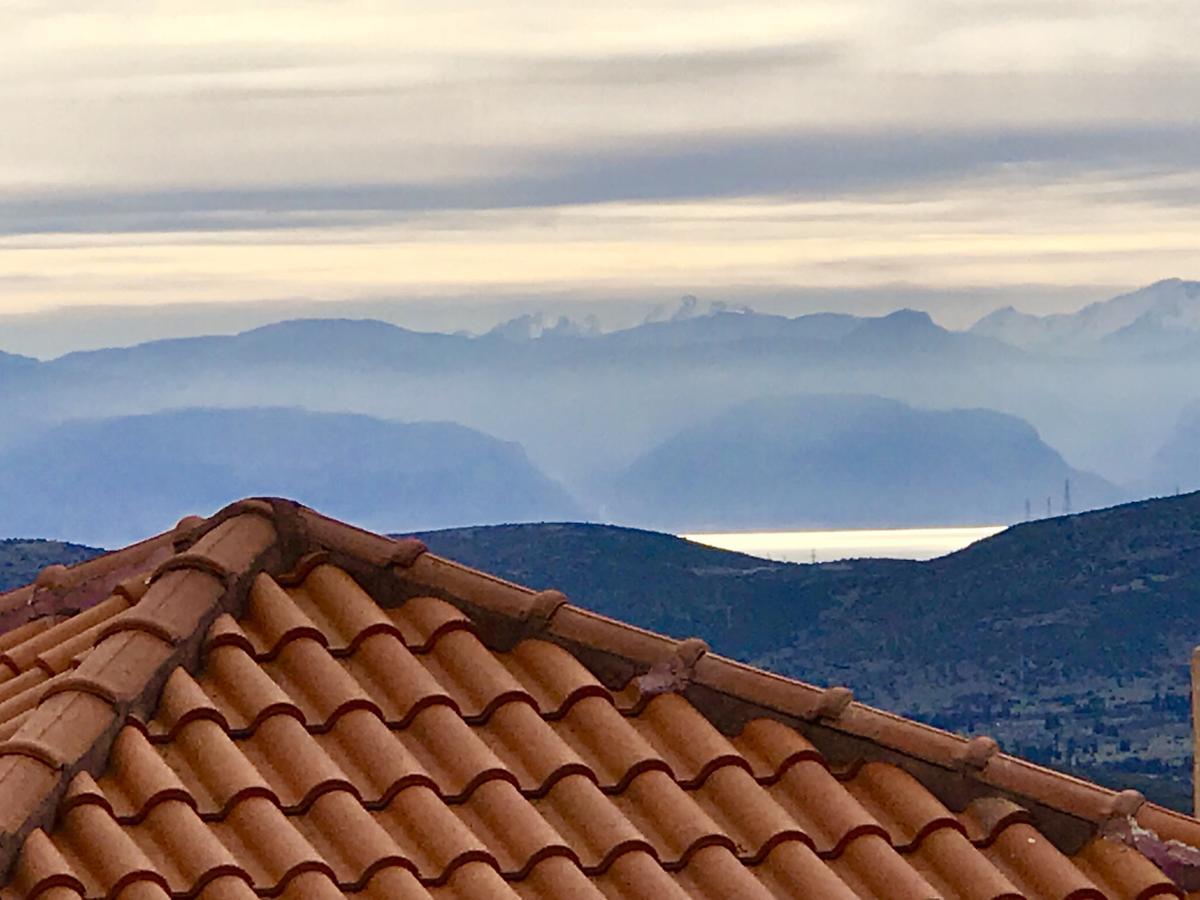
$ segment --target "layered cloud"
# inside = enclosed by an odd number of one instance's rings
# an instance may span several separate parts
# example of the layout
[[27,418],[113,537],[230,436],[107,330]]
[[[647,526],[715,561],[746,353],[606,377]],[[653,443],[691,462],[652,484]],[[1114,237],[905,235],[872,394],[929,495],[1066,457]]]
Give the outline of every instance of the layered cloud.
[[568,9],[551,2],[181,4],[25,2],[0,7],[0,280],[0,307],[33,309],[53,303],[399,293],[435,287],[705,285],[956,285],[1090,282],[1129,284],[1188,271],[1193,249],[1181,235],[1197,232],[1200,63],[1190,45],[1193,17],[1187,3],[860,0],[825,4],[670,2]]

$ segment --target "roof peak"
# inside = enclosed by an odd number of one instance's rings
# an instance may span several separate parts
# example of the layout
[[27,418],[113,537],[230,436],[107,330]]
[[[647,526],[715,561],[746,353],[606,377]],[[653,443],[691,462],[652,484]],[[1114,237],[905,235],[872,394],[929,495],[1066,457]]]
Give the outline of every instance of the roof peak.
[[[907,770],[950,808],[964,809],[972,800],[996,792],[1024,803],[1062,846],[1079,847],[1089,836],[1133,815],[1161,836],[1200,845],[1200,822],[1145,802],[1137,792],[1115,792],[1004,754],[989,737],[965,738],[859,703],[846,687],[823,688],[778,676],[712,653],[699,638],[680,640],[622,623],[574,605],[557,590],[536,591],[435,556],[419,541],[384,537],[329,518],[290,500],[254,497],[232,504],[209,518],[188,517],[163,535],[71,568],[48,570],[35,584],[0,596],[0,627],[30,629],[38,620],[75,610],[81,615],[114,597],[123,598],[124,610],[91,627],[92,649],[75,668],[68,656],[56,662],[35,658],[49,680],[14,728],[0,730],[0,866],[8,868],[27,837],[39,827],[48,829],[68,785],[79,772],[99,777],[121,725],[129,718],[152,718],[161,688],[176,668],[195,673],[209,628],[224,613],[240,619],[255,579],[264,572],[283,585],[300,585],[323,563],[343,569],[384,605],[399,607],[413,597],[436,597],[453,604],[478,626],[480,638],[492,651],[507,652],[531,636],[564,647],[607,688],[637,711],[660,693],[681,693],[723,733],[738,736],[750,721],[770,718],[803,732],[833,764],[883,760]],[[0,633],[0,663],[9,659]]]

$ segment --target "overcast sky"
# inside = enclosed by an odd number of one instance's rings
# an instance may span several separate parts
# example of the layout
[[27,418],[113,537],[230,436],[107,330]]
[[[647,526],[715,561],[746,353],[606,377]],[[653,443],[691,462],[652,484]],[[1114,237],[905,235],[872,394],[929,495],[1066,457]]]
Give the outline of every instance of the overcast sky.
[[671,297],[684,290],[712,300],[820,289],[850,312],[895,284],[949,296],[999,288],[1027,298],[1032,311],[1077,297],[1068,288],[1105,291],[1200,272],[1200,73],[1195,0],[849,0],[779,3],[645,0],[635,6],[541,2],[298,2],[6,0],[0,11],[0,312],[31,312],[72,304],[145,304],[298,298],[361,301],[384,297],[558,295]]

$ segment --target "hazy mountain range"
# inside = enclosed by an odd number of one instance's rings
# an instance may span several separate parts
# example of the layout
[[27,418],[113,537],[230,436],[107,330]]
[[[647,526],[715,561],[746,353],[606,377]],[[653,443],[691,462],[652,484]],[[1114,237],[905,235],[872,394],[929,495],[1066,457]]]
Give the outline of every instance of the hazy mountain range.
[[993,338],[1017,347],[1057,354],[1101,354],[1115,352],[1138,354],[1200,350],[1200,282],[1169,279],[1107,301],[1092,303],[1075,313],[1038,316],[1020,312],[1010,306],[991,313],[972,326],[971,333]]
[[350,414],[323,414],[283,409],[183,410],[141,416],[79,421],[57,426],[0,453],[0,535],[64,538],[116,548],[157,532],[188,513],[212,511],[240,497],[255,495],[287,496],[371,528],[406,527],[551,518],[579,518],[583,512],[561,487],[535,470],[519,447],[450,423],[401,424]]
[[879,397],[808,395],[752,401],[683,431],[637,460],[616,480],[612,510],[616,520],[681,531],[893,526],[939,522],[947,525],[1018,521],[1030,515],[1026,503],[1041,511],[1048,496],[1059,511],[1068,480],[1076,509],[1115,504],[1123,498],[1121,491],[1100,477],[1073,469],[1022,420],[987,410],[922,411]]
[[[1022,516],[1026,496],[1037,515],[1071,477],[1077,509],[1190,485],[1199,463],[1189,451],[1186,411],[1200,401],[1200,341],[1194,327],[1200,284],[1168,281],[1068,316],[1036,317],[998,312],[964,333],[941,328],[925,313],[907,310],[872,318],[833,313],[789,317],[720,308],[702,314],[689,302],[670,318],[604,334],[590,324],[526,316],[484,334],[418,332],[372,320],[302,320],[277,323],[235,335],[167,340],[67,355],[47,362],[0,355],[0,451],[25,452],[13,480],[55,479],[43,458],[70,469],[65,454],[39,456],[28,447],[72,446],[54,429],[66,426],[102,429],[104,421],[190,409],[286,408],[404,423],[447,422],[524,449],[530,471],[570,493],[579,514],[638,522],[673,479],[694,478],[687,502],[669,520],[717,522],[736,500],[698,442],[713,439],[729,457],[721,465],[796,488],[774,492],[795,511],[758,516],[777,525],[898,522],[1009,521]],[[805,449],[786,428],[790,407],[770,398],[847,396],[822,402],[826,422],[803,418],[810,436],[829,428],[829,447]],[[842,464],[836,481],[791,477],[803,453]],[[438,523],[467,524],[482,508],[501,513],[484,487],[477,506],[443,507]],[[911,406],[906,420],[895,405],[863,408],[855,429],[838,431],[837,418],[873,395]],[[752,446],[722,417],[751,409],[759,435]],[[557,518],[558,505],[511,506],[507,518]],[[920,440],[919,415],[938,411],[939,448]],[[1153,352],[1133,352],[1134,342],[1162,332],[1172,340]],[[233,468],[211,497],[245,492]],[[945,490],[916,489],[941,472]],[[754,520],[747,497],[739,521]],[[223,440],[238,442],[237,429],[222,431]],[[98,438],[114,441],[117,425]]]

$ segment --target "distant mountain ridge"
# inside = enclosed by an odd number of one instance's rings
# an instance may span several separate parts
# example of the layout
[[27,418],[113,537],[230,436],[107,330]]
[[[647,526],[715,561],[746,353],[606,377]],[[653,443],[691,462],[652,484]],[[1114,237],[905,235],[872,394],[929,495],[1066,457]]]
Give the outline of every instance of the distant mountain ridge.
[[1010,306],[986,315],[971,327],[970,333],[990,337],[1023,349],[1065,353],[1080,352],[1088,349],[1145,353],[1179,349],[1200,338],[1200,282],[1175,278],[1161,281],[1133,292],[1104,301],[1093,303],[1074,313],[1039,316],[1019,312]]
[[635,461],[617,480],[611,512],[617,520],[684,532],[914,525],[1006,523],[1026,517],[1025,502],[1039,515],[1048,496],[1060,512],[1068,478],[1076,510],[1110,505],[1125,498],[1119,490],[1098,476],[1071,468],[1021,419],[986,410],[924,411],[881,397],[850,395],[807,395],[754,400],[682,431]]
[[27,369],[37,365],[39,361],[33,358],[16,354],[0,351],[0,371],[23,369]]
[[66,423],[0,451],[0,536],[40,535],[115,547],[163,530],[183,515],[214,510],[239,497],[261,494],[293,497],[342,518],[376,529],[579,517],[580,507],[562,487],[535,469],[520,447],[451,423],[401,423],[348,414],[315,413],[296,409],[267,408],[238,410],[196,409]]
[[1195,283],[1172,280],[1137,293],[1161,298],[1154,315],[1099,316],[1112,331],[1076,353],[1042,343],[1025,350],[987,334],[944,329],[923,312],[908,309],[877,317],[824,313],[789,317],[694,304],[630,328],[602,334],[588,325],[530,314],[482,335],[417,331],[370,319],[301,319],[266,325],[234,335],[186,338],[78,353],[43,362],[0,358],[0,449],[27,433],[83,418],[114,417],[198,407],[297,407],[401,421],[450,421],[522,446],[536,466],[582,495],[676,433],[754,399],[791,393],[875,395],[942,409],[993,409],[1028,421],[1075,468],[1099,473],[1112,482],[1140,486],[1149,477],[1154,455],[1182,410],[1200,399],[1200,333],[1178,330],[1173,308],[1186,309]]

